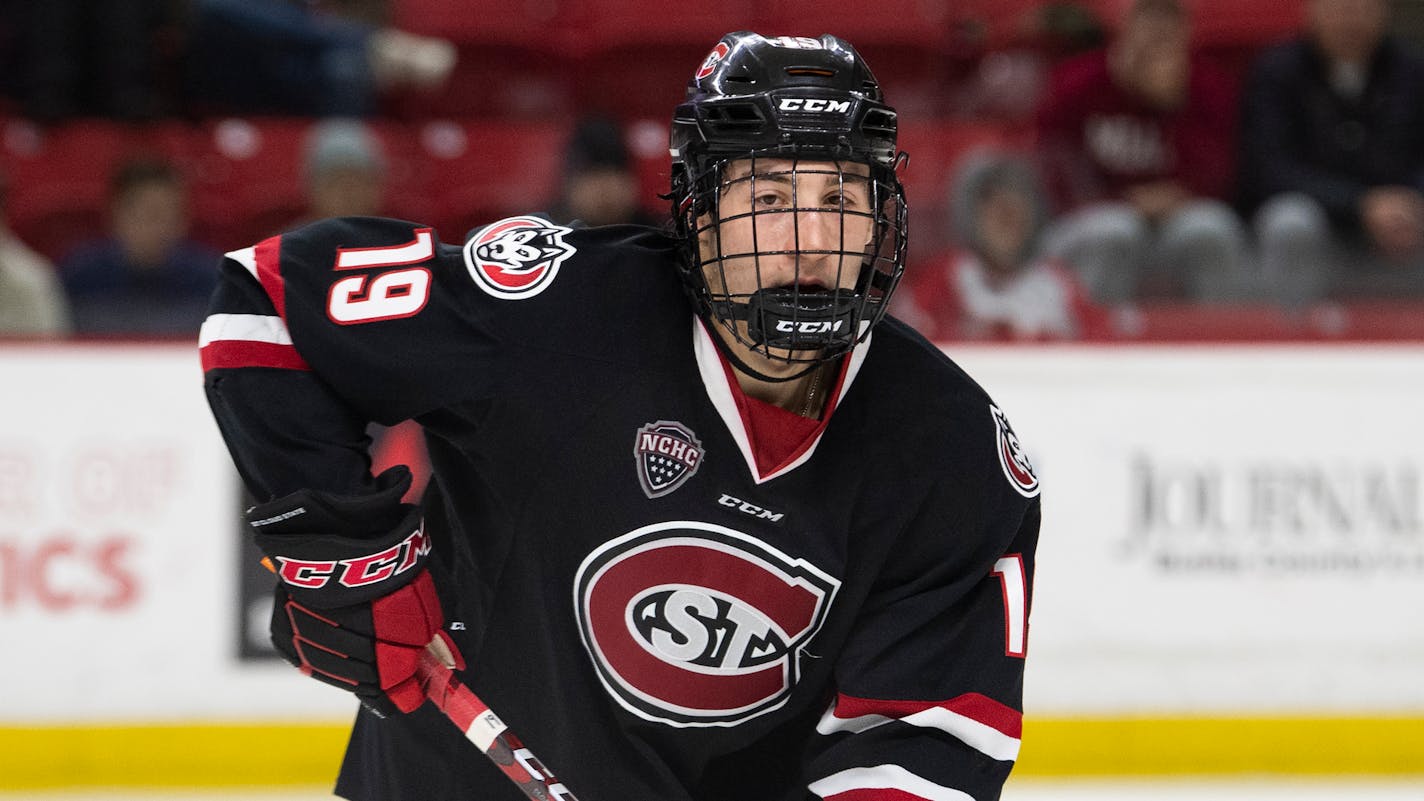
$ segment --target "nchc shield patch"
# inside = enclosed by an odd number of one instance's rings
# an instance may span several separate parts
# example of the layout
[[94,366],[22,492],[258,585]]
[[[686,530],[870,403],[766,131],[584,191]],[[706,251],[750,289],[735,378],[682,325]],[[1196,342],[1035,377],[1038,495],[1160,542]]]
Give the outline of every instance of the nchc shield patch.
[[840,582],[811,563],[791,557],[755,537],[707,522],[669,521],[640,528],[602,545],[584,559],[575,579],[574,602],[582,639],[603,686],[622,708],[641,718],[681,728],[733,726],[784,706],[800,678],[800,655],[824,624]]
[[561,265],[577,251],[563,239],[571,232],[570,228],[553,224],[541,218],[529,216],[518,216],[501,220],[482,228],[467,241],[463,252],[467,268],[476,285],[493,297],[514,300],[527,299],[540,293],[552,283]]
[[704,451],[700,442],[689,428],[677,422],[660,420],[641,427],[636,433],[634,453],[637,476],[644,493],[650,498],[660,497],[674,491],[695,474],[703,459]]

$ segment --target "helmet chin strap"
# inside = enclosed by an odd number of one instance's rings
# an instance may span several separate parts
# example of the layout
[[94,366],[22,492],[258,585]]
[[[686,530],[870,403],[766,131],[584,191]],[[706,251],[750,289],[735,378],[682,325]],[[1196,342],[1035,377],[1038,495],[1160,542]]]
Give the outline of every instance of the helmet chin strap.
[[[822,355],[805,359],[805,368],[787,376],[772,377],[752,367],[732,350],[721,335],[714,337],[720,350],[738,369],[755,378],[770,382],[785,382],[801,377],[848,351],[856,340],[856,320],[861,301],[855,293],[830,291],[809,292],[789,289],[761,289],[753,293],[745,304],[726,299],[711,301],[708,322],[723,328],[734,338],[741,339],[732,327],[736,321],[747,321],[749,345],[793,351],[815,351]],[[787,363],[794,364],[801,360],[780,359]]]
[[714,315],[721,319],[747,321],[750,345],[789,350],[817,350],[852,345],[857,338],[855,328],[857,313],[863,301],[859,294],[849,291],[812,291],[778,288],[756,290],[744,304],[727,298],[713,300],[710,304]]
[[804,368],[789,375],[781,376],[768,375],[751,366],[729,347],[724,335],[735,337],[734,333],[725,330],[729,324],[721,318],[710,315],[703,320],[709,327],[713,343],[720,353],[739,371],[761,381],[772,383],[783,383],[798,379],[823,366],[827,362],[837,357],[840,353],[807,362]]

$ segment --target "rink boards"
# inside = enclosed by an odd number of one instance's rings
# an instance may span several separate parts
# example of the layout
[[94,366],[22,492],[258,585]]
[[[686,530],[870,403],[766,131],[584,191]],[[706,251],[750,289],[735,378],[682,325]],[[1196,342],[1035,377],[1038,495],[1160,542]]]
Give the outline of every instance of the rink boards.
[[[1213,773],[1424,773],[1424,622],[1424,416],[1424,346],[1316,346],[947,347],[1006,411],[1043,483],[1044,522],[1029,641],[1022,775]],[[0,596],[0,789],[91,784],[225,784],[322,782],[332,775],[353,707],[348,698],[263,657],[233,634],[243,617],[238,484],[202,400],[197,354],[189,346],[6,345],[0,353]]]

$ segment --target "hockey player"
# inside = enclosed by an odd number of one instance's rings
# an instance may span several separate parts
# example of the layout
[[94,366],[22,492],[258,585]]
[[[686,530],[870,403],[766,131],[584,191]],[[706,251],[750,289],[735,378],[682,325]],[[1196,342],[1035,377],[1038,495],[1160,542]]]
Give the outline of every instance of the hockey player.
[[[673,229],[564,227],[530,215],[485,225],[456,248],[420,224],[371,217],[327,220],[229,254],[201,341],[208,399],[242,476],[261,503],[248,514],[257,540],[279,569],[273,642],[303,673],[354,692],[362,702],[335,792],[357,801],[518,799],[521,795],[424,699],[414,665],[428,642],[583,801],[997,799],[1019,749],[1022,679],[1039,512],[1039,483],[1003,412],[957,365],[884,311],[904,268],[906,209],[897,175],[897,117],[851,45],[833,36],[767,38],[744,32],[726,35],[696,71],[671,126]],[[371,477],[365,428],[414,418],[426,433],[434,479],[419,505],[400,503],[410,477],[401,467]]]

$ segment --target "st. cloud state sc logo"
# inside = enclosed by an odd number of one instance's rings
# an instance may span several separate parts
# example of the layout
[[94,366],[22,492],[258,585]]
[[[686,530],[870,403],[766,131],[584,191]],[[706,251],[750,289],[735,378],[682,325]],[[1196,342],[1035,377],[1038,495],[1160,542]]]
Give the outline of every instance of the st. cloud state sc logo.
[[671,521],[641,528],[602,545],[583,561],[575,582],[575,610],[584,644],[604,687],[623,708],[644,719],[679,727],[733,726],[785,705],[800,675],[800,652],[822,627],[840,582],[810,563],[790,557],[754,537],[714,524],[691,521]]

